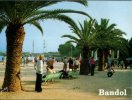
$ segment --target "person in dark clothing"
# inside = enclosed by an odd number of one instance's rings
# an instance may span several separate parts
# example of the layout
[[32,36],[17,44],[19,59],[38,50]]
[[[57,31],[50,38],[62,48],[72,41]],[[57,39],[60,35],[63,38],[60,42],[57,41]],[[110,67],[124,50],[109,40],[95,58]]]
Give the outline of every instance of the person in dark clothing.
[[73,59],[71,57],[68,62],[69,62],[69,70],[73,70]]
[[94,58],[93,56],[90,60],[91,70],[91,76],[94,76],[95,62]]
[[65,79],[70,78],[68,76],[68,72],[64,70],[62,70],[58,72],[62,72],[62,73],[59,78],[61,79]]
[[37,77],[36,78],[35,91],[40,92],[42,92],[41,84],[42,82],[42,75],[37,73],[36,74]]
[[36,72],[36,80],[35,87],[35,91],[39,92],[43,92],[42,91],[41,85],[42,81],[43,67],[43,61],[42,56],[39,56],[39,60],[38,58],[37,63],[35,63],[35,67],[34,65]]

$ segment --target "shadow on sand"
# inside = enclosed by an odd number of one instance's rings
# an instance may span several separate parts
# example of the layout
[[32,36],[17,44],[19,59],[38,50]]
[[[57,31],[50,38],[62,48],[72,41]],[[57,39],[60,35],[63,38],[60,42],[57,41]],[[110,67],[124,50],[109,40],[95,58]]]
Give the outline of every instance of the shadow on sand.
[[35,92],[35,81],[22,81],[23,91],[26,92]]

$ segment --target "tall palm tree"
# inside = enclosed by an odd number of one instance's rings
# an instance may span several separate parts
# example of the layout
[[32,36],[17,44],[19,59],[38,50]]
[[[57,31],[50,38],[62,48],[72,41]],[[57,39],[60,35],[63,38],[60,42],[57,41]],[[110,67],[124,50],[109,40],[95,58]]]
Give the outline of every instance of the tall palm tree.
[[[7,49],[7,60],[6,64],[5,75],[3,84],[2,88],[8,88],[9,91],[18,91],[22,90],[20,76],[20,65],[22,54],[22,48],[25,35],[24,26],[26,24],[31,24],[35,26],[43,33],[43,29],[41,27],[39,23],[39,21],[44,21],[47,19],[55,19],[66,22],[67,23],[71,25],[73,25],[75,24],[73,20],[69,17],[64,14],[65,13],[77,13],[85,15],[89,17],[89,15],[83,12],[79,11],[69,10],[71,9],[66,10],[62,9],[50,10],[44,10],[44,7],[47,7],[62,1],[63,0],[59,0],[55,1],[0,1],[0,33],[4,27],[6,27],[6,31]],[[87,0],[68,0],[70,1],[79,3],[84,5],[87,6]]]
[[113,24],[109,24],[109,20],[107,19],[101,19],[101,23],[99,25],[96,21],[95,29],[96,27],[97,31],[95,39],[96,40],[95,43],[95,47],[98,48],[99,54],[99,66],[98,70],[100,71],[104,70],[105,62],[105,61],[107,58],[108,52],[110,49],[114,50],[118,50],[124,43],[123,44],[124,38],[122,37],[123,33],[124,35],[125,33],[118,29],[115,29],[115,26],[117,25]]
[[95,20],[88,20],[90,21],[85,20],[83,26],[80,22],[79,25],[81,26],[73,25],[75,26],[70,26],[70,27],[72,31],[72,33],[75,33],[72,35],[64,35],[61,37],[66,37],[70,38],[70,41],[67,42],[73,42],[80,46],[82,51],[82,62],[80,68],[80,74],[83,75],[88,75],[90,66],[88,62],[90,61],[88,61],[89,57],[89,52],[90,48],[94,46],[94,39],[96,31],[94,26],[95,22]]

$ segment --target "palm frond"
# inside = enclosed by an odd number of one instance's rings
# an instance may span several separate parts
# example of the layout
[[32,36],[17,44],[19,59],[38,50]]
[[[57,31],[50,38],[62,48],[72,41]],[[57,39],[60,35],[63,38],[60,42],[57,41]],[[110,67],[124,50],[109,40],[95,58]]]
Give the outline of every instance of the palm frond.
[[43,19],[48,16],[55,15],[63,13],[76,13],[81,14],[87,16],[91,19],[91,16],[90,15],[86,13],[81,11],[77,11],[68,9],[69,10],[61,9],[57,9],[55,10],[49,10],[43,11],[45,10],[39,11],[35,11],[34,13],[30,13],[30,16],[26,16],[24,23],[25,24],[29,22],[29,21],[36,20]]
[[108,29],[106,30],[111,31],[115,28],[116,24],[112,24],[106,28]]
[[38,28],[41,32],[43,36],[43,30],[39,23],[40,22],[34,21],[32,21],[27,24],[31,24]]
[[87,13],[82,11],[78,11],[69,9],[57,9],[55,10],[46,10],[41,12],[41,13],[46,14],[51,14],[64,13],[76,13],[84,15],[91,19],[93,18]]
[[[77,36],[68,35],[63,35],[63,37],[67,37],[72,40],[71,41],[75,40],[74,41],[76,44],[82,46],[80,47],[85,46],[87,46],[88,47],[94,44],[95,38],[94,40],[95,35],[94,37],[96,31],[95,30],[94,23],[95,25],[95,20],[88,20],[90,21],[87,20],[86,19],[82,25],[79,21],[79,23],[80,27],[79,28],[76,24],[75,27],[71,26],[71,28],[72,32]],[[77,40],[76,38],[77,37]]]
[[79,41],[79,39],[71,35],[64,35],[61,37],[66,37],[72,39],[70,40]]
[[37,21],[42,20],[43,21],[49,19],[54,19],[65,22],[70,25],[73,26],[71,25],[75,25],[74,19],[73,21],[70,17],[69,17],[65,15],[59,14],[54,14],[52,15],[53,14],[46,16],[42,16],[28,21],[23,24],[25,24],[30,22],[31,21]]
[[108,27],[109,19],[101,19],[101,21],[100,25],[101,29],[106,29]]
[[119,29],[114,29],[114,34],[118,34],[116,35],[119,36],[126,35],[126,33]]
[[72,33],[76,34],[81,40],[82,38],[81,31],[77,25],[75,24],[71,26],[69,26],[70,28],[71,31],[72,29]]
[[74,43],[78,44],[78,42],[73,40],[70,40],[65,43]]
[[[8,19],[10,19],[9,21],[13,23],[23,22],[26,18],[29,18],[28,15],[30,16],[36,11],[45,7],[50,6],[54,4],[57,4],[59,2],[65,2],[63,1],[72,2],[76,2],[86,6],[87,4],[87,0],[78,0],[80,1],[76,0],[78,1],[74,0],[57,0],[53,1],[55,0],[47,1],[25,1],[19,0],[21,1],[0,1],[0,15],[2,11],[3,12],[7,15],[5,16],[8,16]],[[34,17],[33,15],[32,17]]]
[[[88,6],[88,4],[87,0],[62,0],[64,1],[72,2],[76,2],[81,4],[85,6]],[[61,1],[61,0],[60,0],[60,1]]]
[[5,21],[0,19],[0,34],[2,30],[7,24]]

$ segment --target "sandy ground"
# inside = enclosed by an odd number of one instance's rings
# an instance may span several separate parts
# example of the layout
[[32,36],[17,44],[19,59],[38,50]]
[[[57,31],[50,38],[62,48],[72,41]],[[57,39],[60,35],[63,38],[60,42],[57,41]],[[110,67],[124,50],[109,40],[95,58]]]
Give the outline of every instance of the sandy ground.
[[[29,64],[24,67],[21,67],[21,78],[23,87],[25,91],[18,92],[12,93],[1,92],[0,95],[0,100],[7,99],[20,99],[24,100],[32,99],[36,100],[37,99],[42,99],[48,100],[46,99],[65,100],[107,100],[105,99],[112,100],[131,100],[132,96],[132,70],[129,69],[125,70],[116,69],[116,72],[111,79],[106,76],[106,71],[102,72],[98,72],[98,71],[95,72],[95,76],[79,76],[78,78],[74,79],[62,79],[58,79],[51,83],[46,83],[48,84],[43,83],[42,85],[43,91],[40,93],[35,92],[34,90],[35,84],[35,80],[36,76],[35,75],[35,71],[32,64]],[[99,96],[99,89],[111,90],[116,91],[114,90],[119,89],[121,90],[126,89],[127,91],[127,96]],[[3,82],[5,67],[0,62],[0,89],[1,87]],[[58,70],[62,69],[63,64],[61,63],[55,63],[55,69]]]

